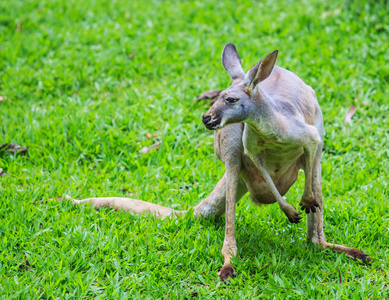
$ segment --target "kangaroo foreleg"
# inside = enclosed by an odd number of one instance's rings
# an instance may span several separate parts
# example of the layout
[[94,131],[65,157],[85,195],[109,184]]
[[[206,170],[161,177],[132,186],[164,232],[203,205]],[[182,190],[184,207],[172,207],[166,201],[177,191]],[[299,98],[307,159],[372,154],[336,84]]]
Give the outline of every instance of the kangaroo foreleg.
[[[208,197],[198,204],[194,209],[194,216],[202,216],[205,218],[218,217],[222,216],[225,212],[226,206],[226,193],[227,189],[226,184],[226,173],[222,178]],[[247,188],[243,180],[239,179],[237,191],[236,201],[238,202],[247,192]]]
[[270,189],[270,190],[277,201],[281,209],[285,214],[291,223],[298,223],[302,220],[301,213],[296,210],[295,207],[285,201],[285,198],[281,196],[274,183],[271,177],[267,167],[265,159],[263,155],[254,155],[250,157],[262,175]]
[[300,205],[302,210],[304,210],[307,214],[311,211],[316,213],[316,207],[320,207],[318,203],[315,199],[313,192],[313,168],[317,153],[318,145],[322,143],[321,139],[318,132],[316,128],[312,126],[307,126],[306,132],[302,137],[301,141],[304,145],[304,149],[305,167],[304,165],[305,181],[304,191]]
[[235,236],[235,209],[238,197],[239,175],[241,168],[241,160],[240,156],[235,156],[237,157],[229,158],[225,164],[226,166],[226,175],[227,179],[226,188],[226,206],[225,213],[226,217],[224,242],[223,244],[222,253],[224,256],[224,263],[221,269],[218,274],[223,281],[228,281],[230,276],[231,278],[235,276],[235,272],[231,264],[231,256],[236,256],[238,251]]

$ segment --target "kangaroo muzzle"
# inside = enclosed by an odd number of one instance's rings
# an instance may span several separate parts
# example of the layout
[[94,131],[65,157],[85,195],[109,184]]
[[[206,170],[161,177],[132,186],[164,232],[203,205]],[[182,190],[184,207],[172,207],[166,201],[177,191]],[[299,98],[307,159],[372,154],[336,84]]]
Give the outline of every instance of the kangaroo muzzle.
[[221,118],[214,118],[212,115],[204,114],[202,118],[202,120],[205,126],[208,130],[214,130],[220,128]]

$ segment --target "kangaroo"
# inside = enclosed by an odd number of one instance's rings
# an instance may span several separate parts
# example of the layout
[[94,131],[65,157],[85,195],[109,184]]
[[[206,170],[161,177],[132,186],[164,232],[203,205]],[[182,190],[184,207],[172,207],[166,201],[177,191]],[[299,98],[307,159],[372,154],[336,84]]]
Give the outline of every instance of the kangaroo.
[[[305,184],[300,206],[307,216],[307,239],[324,248],[331,248],[335,251],[365,262],[372,261],[371,257],[360,250],[326,242],[323,227],[323,207],[321,181],[321,159],[324,131],[322,114],[314,90],[293,73],[275,65],[279,50],[273,51],[255,65],[246,73],[242,70],[240,58],[234,45],[230,43],[224,47],[222,54],[222,62],[232,81],[232,85],[221,93],[207,112],[203,115],[202,120],[206,128],[215,131],[214,147],[216,155],[225,164],[225,173],[209,196],[194,207],[194,215],[206,218],[217,217],[226,214],[225,235],[222,251],[224,263],[218,274],[223,281],[227,281],[236,275],[229,259],[237,254],[237,245],[235,237],[235,205],[248,191],[252,201],[258,204],[266,204],[277,203],[291,223],[299,223],[302,217],[295,207],[285,201],[284,196],[297,179],[299,169],[304,169]],[[150,212],[162,217],[180,215],[187,213],[143,201],[129,198],[90,198],[82,200],[73,200],[76,205],[89,203],[97,209],[101,207],[112,207],[136,213]]]

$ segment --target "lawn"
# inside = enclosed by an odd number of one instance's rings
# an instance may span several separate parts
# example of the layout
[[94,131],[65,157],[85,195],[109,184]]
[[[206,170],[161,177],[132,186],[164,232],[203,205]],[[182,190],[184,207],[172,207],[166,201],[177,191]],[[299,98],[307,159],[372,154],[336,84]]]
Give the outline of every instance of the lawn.
[[[27,155],[19,155],[0,150],[0,232],[0,299],[99,299],[221,299],[376,299],[389,298],[389,162],[389,7],[385,1],[201,1],[170,1],[12,0],[0,2],[0,144],[11,143],[28,147]],[[180,209],[188,209],[210,193],[225,170],[213,153],[213,134],[202,125],[201,116],[208,109],[207,101],[200,102],[193,100],[204,91],[229,87],[230,79],[220,63],[221,50],[227,42],[234,42],[241,56],[243,68],[247,70],[273,49],[279,49],[278,65],[291,70],[315,89],[324,115],[326,133],[322,164],[324,211],[324,223],[327,241],[358,248],[371,255],[374,261],[367,265],[306,243],[306,218],[299,224],[290,224],[277,205],[256,207],[247,196],[236,206],[236,235],[239,254],[232,260],[238,276],[227,286],[215,275],[224,262],[221,252],[224,233],[224,217],[216,220],[195,219],[189,214],[182,218],[158,220],[149,215],[137,216],[107,208],[97,211],[88,206],[74,206],[63,197],[117,196],[132,197]],[[289,203],[299,206],[305,178],[302,174],[286,196]],[[160,147],[146,153],[139,151],[160,141]],[[353,105],[357,109],[349,122],[344,119]]]

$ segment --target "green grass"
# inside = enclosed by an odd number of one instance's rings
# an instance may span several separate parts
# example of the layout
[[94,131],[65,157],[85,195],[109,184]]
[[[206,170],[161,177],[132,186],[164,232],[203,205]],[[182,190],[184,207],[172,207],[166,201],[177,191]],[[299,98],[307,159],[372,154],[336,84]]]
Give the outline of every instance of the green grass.
[[[12,1],[0,1],[0,96],[6,97],[0,103],[0,144],[8,142],[28,146],[28,156],[0,154],[0,167],[11,176],[0,176],[0,299],[106,298],[153,299],[223,298],[240,299],[266,298],[277,299],[380,299],[389,297],[389,203],[388,199],[389,85],[389,7],[385,1],[197,1]],[[236,43],[245,71],[273,49],[279,49],[278,64],[294,72],[315,89],[324,114],[326,133],[322,165],[326,236],[328,241],[359,248],[372,256],[375,262],[365,265],[306,243],[305,220],[299,225],[290,225],[277,205],[256,207],[246,197],[238,204],[236,216],[236,235],[239,252],[233,263],[239,276],[227,287],[215,275],[224,260],[221,254],[225,220],[198,220],[189,215],[177,220],[159,220],[106,209],[97,212],[89,207],[76,207],[65,201],[57,202],[49,199],[69,194],[76,198],[95,196],[128,196],[130,192],[137,198],[180,209],[186,209],[196,204],[209,193],[225,170],[212,153],[213,134],[204,128],[200,117],[208,108],[192,99],[205,90],[228,87],[231,82],[220,61],[221,49],[228,42]],[[302,175],[287,195],[288,202],[297,206],[302,194],[304,181]],[[160,149],[145,154],[138,153],[140,149],[162,140]],[[353,104],[357,109],[350,123],[344,124],[345,115]],[[21,264],[27,260],[33,266],[27,270]]]

